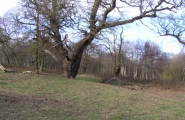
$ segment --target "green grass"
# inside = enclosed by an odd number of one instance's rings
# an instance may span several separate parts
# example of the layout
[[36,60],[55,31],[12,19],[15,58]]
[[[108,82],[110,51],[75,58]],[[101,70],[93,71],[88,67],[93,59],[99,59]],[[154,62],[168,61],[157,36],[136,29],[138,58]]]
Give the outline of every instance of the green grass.
[[94,77],[80,76],[75,80],[70,80],[63,78],[59,75],[45,75],[41,76],[37,75],[10,74],[0,73],[0,119],[19,120],[23,119],[30,120],[72,120],[161,120],[185,120],[185,101],[180,100],[176,99],[171,100],[167,99],[144,94],[140,91],[132,91],[125,89],[121,87],[117,87],[112,85],[107,85],[99,83],[99,79]]

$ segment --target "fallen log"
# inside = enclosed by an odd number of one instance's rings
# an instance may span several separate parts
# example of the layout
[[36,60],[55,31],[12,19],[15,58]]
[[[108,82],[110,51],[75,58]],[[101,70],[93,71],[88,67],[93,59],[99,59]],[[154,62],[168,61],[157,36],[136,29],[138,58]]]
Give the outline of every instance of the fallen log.
[[39,74],[39,71],[38,70],[34,71],[29,71],[29,70],[21,72],[17,72],[19,71],[13,69],[9,69],[5,68],[2,64],[0,64],[0,68],[3,72],[8,73],[16,73],[29,74]]
[[10,73],[18,73],[18,71],[13,69],[5,69],[5,67],[1,64],[0,63],[0,68],[3,72]]
[[22,72],[22,74],[33,74],[33,72],[31,71],[26,71]]
[[4,72],[9,73],[20,73],[18,71],[11,69],[5,69]]
[[20,72],[23,74],[39,74],[39,71],[37,70],[35,71],[28,71]]

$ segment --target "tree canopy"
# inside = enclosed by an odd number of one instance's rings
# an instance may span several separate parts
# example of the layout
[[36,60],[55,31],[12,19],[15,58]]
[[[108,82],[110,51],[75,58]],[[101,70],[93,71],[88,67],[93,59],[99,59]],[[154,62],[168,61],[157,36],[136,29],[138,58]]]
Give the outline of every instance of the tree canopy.
[[95,40],[102,42],[103,38],[102,36],[106,30],[110,30],[116,27],[123,26],[145,18],[152,18],[161,17],[161,15],[173,13],[184,8],[184,0],[119,0],[67,0],[22,0],[20,4],[21,8],[13,13],[14,24],[22,26],[27,32],[27,36],[30,40],[34,41],[43,46],[45,52],[54,58],[58,63],[61,68],[63,74],[70,78],[75,78],[78,72],[80,66],[82,55],[86,47],[88,46]]

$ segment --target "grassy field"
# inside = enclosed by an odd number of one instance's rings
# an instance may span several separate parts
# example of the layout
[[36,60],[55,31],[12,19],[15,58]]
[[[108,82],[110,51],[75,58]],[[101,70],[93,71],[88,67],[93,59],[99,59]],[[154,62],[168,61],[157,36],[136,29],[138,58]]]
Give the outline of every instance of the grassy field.
[[70,80],[63,78],[59,75],[55,74],[37,75],[13,74],[0,72],[0,120],[185,120],[185,94],[183,91],[179,91],[163,90],[155,88],[147,87],[143,87],[143,89],[138,91],[130,90],[123,87],[119,87],[111,85],[101,84],[98,78],[91,76],[80,76],[75,80]]

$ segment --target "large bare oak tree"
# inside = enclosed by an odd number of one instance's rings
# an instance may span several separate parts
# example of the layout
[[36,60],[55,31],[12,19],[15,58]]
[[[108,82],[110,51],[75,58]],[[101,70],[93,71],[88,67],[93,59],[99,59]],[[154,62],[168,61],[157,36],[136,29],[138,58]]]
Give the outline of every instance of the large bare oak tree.
[[[63,75],[64,74],[69,78],[75,78],[78,72],[81,60],[82,55],[84,50],[92,41],[98,37],[102,30],[107,29],[121,25],[125,25],[144,18],[153,18],[159,16],[161,12],[172,12],[177,10],[185,2],[182,0],[73,0],[39,0],[23,0],[23,7],[29,10],[25,12],[24,20],[21,22],[21,19],[17,18],[20,23],[28,22],[30,21],[30,25],[37,25],[35,33],[36,39],[42,43],[46,50],[45,51],[51,55],[59,64],[61,67]],[[77,37],[73,44],[69,44],[70,39],[72,39],[68,33],[68,31],[73,29],[76,33],[80,32],[84,36]],[[26,16],[28,20],[25,20]]]

